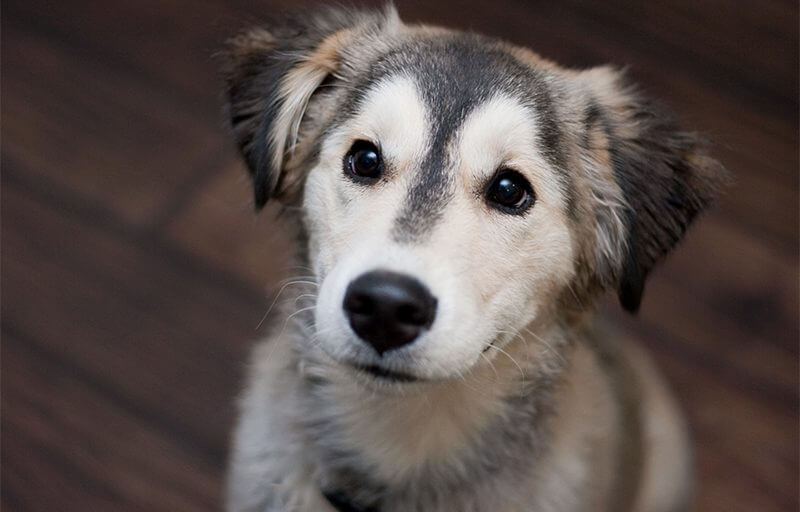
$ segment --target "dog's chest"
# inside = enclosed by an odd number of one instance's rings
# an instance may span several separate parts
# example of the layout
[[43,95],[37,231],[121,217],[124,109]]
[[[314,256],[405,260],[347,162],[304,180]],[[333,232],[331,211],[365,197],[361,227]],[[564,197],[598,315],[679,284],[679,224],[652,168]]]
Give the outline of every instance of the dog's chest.
[[[368,510],[387,512],[398,510],[483,510],[490,505],[508,502],[509,497],[522,492],[523,483],[532,474],[534,462],[538,457],[543,433],[540,418],[545,407],[530,396],[498,397],[484,391],[453,386],[416,396],[391,396],[367,394],[353,384],[315,383],[307,388],[307,419],[304,424],[315,466],[314,478],[320,490],[343,498],[344,502]],[[483,508],[473,508],[480,503]]]

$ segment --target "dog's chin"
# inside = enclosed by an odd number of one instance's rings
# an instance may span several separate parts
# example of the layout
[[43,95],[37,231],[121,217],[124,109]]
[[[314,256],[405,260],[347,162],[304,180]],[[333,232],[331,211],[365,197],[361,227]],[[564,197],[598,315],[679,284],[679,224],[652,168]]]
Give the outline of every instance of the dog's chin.
[[348,369],[355,382],[372,390],[391,392],[396,391],[406,392],[422,386],[428,380],[408,372],[392,370],[376,364],[347,364]]
[[421,380],[420,378],[409,373],[394,371],[379,365],[373,364],[368,365],[354,365],[355,369],[361,373],[365,373],[377,380],[400,384],[417,382]]

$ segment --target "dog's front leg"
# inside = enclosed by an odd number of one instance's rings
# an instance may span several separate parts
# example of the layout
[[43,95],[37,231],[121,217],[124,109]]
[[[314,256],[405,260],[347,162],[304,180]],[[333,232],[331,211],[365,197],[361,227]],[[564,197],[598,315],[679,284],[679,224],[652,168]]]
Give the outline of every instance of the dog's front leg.
[[234,460],[230,474],[227,508],[228,512],[335,512],[305,472],[297,468],[283,467],[266,453],[267,461],[250,461]]
[[226,509],[231,512],[335,512],[322,495],[312,476],[313,470],[304,458],[304,443],[298,436],[299,429],[292,419],[297,417],[299,379],[289,343],[279,339],[262,341],[254,350],[248,384],[240,402],[240,415],[234,435],[228,482]]

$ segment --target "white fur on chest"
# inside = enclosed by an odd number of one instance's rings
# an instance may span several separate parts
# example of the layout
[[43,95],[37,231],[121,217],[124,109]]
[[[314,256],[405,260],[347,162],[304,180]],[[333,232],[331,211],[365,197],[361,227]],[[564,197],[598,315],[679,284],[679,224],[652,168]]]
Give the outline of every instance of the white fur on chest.
[[357,455],[380,482],[405,482],[431,474],[461,473],[464,468],[460,466],[473,455],[470,451],[493,419],[503,415],[506,404],[502,397],[508,390],[506,385],[471,375],[462,381],[451,381],[426,385],[426,389],[419,391],[411,389],[403,393],[380,393],[366,389],[347,375],[328,370],[329,384],[320,387],[311,401],[313,410],[307,411],[312,417],[331,422],[338,437],[330,441]]

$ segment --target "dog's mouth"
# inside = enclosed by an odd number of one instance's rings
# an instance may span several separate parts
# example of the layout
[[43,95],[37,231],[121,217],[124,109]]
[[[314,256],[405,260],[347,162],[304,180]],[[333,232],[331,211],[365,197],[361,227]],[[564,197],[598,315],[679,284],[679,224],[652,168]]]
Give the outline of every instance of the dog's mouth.
[[415,382],[420,380],[419,378],[407,373],[393,371],[378,365],[356,365],[356,368],[362,372],[366,373],[378,379],[389,382],[406,383]]

